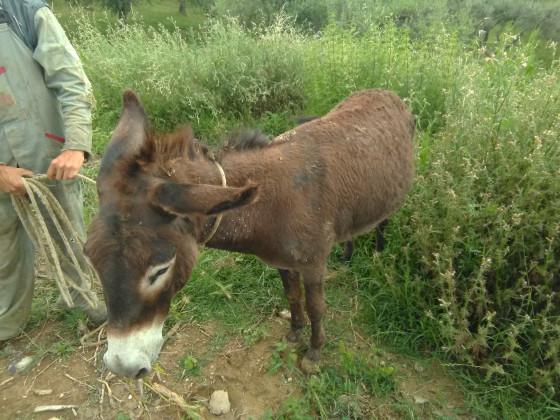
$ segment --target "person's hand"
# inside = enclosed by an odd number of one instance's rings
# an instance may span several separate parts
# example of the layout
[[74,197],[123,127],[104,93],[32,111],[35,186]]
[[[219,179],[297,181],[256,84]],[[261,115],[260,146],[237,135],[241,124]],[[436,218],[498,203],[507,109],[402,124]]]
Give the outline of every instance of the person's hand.
[[79,150],[65,150],[60,155],[53,159],[47,171],[47,177],[51,180],[67,180],[74,179],[78,173],[84,161],[84,152]]
[[33,177],[36,175],[31,171],[26,169],[0,165],[0,191],[3,191],[9,194],[16,194],[23,195],[27,192],[20,177]]

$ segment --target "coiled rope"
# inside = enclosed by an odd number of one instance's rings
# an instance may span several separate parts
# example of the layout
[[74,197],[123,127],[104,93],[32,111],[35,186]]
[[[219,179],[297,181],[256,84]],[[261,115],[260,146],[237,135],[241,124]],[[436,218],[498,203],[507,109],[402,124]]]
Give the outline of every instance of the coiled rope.
[[[98,280],[96,274],[88,265],[85,273],[80,265],[72,247],[71,241],[75,241],[78,249],[83,249],[84,242],[72,226],[65,212],[56,198],[44,183],[48,179],[46,175],[39,175],[33,178],[21,177],[28,196],[12,194],[11,197],[13,205],[24,227],[36,249],[47,264],[65,302],[69,307],[73,307],[74,303],[70,294],[71,288],[79,292],[90,306],[94,308],[97,306],[97,299],[91,288],[87,287],[90,281]],[[50,233],[39,205],[39,200],[43,205],[45,210],[55,226],[65,246],[65,250],[61,250],[54,242]],[[62,272],[61,262],[67,262],[73,265],[80,280],[81,286]],[[95,184],[95,181],[78,173],[79,178]]]

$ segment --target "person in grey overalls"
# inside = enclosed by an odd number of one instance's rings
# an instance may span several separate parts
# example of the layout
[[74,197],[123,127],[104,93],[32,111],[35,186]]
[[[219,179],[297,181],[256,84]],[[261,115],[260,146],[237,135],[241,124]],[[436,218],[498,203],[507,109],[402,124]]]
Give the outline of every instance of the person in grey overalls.
[[[0,342],[16,336],[24,329],[29,317],[35,284],[34,248],[12,205],[10,194],[26,194],[21,177],[32,177],[36,174],[48,174],[49,188],[58,199],[77,233],[85,239],[86,230],[82,210],[82,194],[79,182],[75,178],[91,150],[91,104],[93,100],[91,87],[76,53],[45,0],[0,0]],[[95,308],[90,306],[78,291],[70,290],[75,307],[83,309],[92,322],[99,324],[106,319],[106,305],[100,301]],[[83,285],[75,269],[69,264],[62,264],[63,272],[82,287],[91,285]],[[60,249],[65,249],[57,233],[51,232]],[[75,251],[84,267],[86,263],[83,259],[81,249]],[[69,309],[60,298],[57,303],[65,309]],[[68,238],[74,244],[74,238]]]

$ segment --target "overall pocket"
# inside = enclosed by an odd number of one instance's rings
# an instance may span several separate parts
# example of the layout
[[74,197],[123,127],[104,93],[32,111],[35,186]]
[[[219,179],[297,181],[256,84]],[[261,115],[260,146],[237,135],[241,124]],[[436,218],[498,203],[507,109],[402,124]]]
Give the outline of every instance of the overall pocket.
[[4,66],[0,64],[0,125],[14,120],[26,118],[27,115],[25,111],[15,99],[10,86],[9,79],[8,69]]

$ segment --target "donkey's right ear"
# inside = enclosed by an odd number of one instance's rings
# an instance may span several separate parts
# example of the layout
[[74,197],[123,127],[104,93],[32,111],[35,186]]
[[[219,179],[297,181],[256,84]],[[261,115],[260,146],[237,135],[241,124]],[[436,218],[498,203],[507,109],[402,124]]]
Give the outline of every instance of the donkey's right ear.
[[104,153],[100,169],[102,175],[111,169],[117,161],[134,159],[134,157],[138,156],[147,139],[148,123],[148,117],[143,105],[138,96],[132,89],[126,89],[123,93],[123,104],[120,118]]
[[253,203],[257,199],[258,193],[258,187],[255,183],[240,188],[209,185],[188,185],[167,181],[155,186],[152,196],[152,204],[161,208],[166,212],[183,216],[190,214],[215,215],[239,207]]

